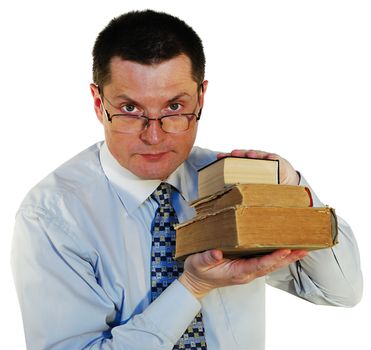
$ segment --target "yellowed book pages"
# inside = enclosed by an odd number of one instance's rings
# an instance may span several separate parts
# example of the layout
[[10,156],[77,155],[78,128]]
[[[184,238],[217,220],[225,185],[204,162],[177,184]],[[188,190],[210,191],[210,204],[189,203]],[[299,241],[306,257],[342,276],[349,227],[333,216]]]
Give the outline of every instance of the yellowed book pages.
[[199,193],[199,197],[207,196],[215,193],[230,185],[237,184],[257,183],[274,184],[279,184],[279,160],[269,160],[233,157],[227,157],[218,160],[199,170],[198,175],[199,185],[198,183]]
[[333,209],[328,207],[318,208],[309,207],[303,208],[257,207],[238,206],[237,208],[226,208],[215,213],[197,217],[183,224],[176,226],[176,258],[184,258],[190,254],[211,249],[221,249],[227,257],[249,256],[264,253],[283,248],[312,250],[332,247],[337,241],[337,230],[336,217]]
[[307,187],[303,186],[282,185],[276,184],[246,184],[244,185],[235,185],[225,189],[210,196],[204,197],[192,202],[191,204],[196,210],[197,214],[201,215],[218,211],[224,208],[239,205],[250,206],[273,207],[309,207],[313,205],[312,197],[310,191]]

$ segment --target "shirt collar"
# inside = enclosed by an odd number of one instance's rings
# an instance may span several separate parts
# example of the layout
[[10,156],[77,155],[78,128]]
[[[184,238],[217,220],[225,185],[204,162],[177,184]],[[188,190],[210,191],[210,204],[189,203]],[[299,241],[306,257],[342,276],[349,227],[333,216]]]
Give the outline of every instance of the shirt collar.
[[[122,166],[121,166],[108,149],[106,142],[103,142],[100,151],[100,160],[104,173],[116,191],[129,214],[135,210],[147,199],[160,184],[162,180],[145,180],[138,177],[130,171]],[[193,197],[194,190],[187,179],[188,172],[189,172],[183,162],[165,181],[175,187],[185,200],[188,201]]]

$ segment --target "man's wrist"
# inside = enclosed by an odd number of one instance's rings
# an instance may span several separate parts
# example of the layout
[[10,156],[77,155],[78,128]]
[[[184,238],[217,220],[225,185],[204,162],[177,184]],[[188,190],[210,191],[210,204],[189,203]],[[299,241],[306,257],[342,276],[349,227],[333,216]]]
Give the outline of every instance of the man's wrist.
[[193,280],[188,274],[187,272],[184,272],[178,279],[179,282],[196,298],[200,301],[206,294],[212,290],[210,289],[205,286],[202,288],[196,283]]

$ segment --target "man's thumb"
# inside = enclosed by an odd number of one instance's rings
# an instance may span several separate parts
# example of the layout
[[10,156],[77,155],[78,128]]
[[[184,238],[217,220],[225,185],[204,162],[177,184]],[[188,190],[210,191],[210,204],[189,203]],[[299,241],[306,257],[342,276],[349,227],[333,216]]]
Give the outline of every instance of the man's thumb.
[[207,269],[212,267],[216,265],[222,261],[223,259],[223,253],[221,250],[213,249],[214,250],[209,250],[202,253],[200,253],[200,257],[199,266],[201,268]]

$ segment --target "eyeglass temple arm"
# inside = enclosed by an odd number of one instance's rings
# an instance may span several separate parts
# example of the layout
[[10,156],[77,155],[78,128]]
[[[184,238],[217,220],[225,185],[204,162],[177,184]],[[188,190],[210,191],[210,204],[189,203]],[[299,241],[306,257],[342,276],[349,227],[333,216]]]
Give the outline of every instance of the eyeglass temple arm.
[[104,106],[103,99],[104,97],[99,86],[96,84],[94,85],[97,87],[99,95],[99,99],[100,99],[103,110],[104,113],[106,117],[109,122],[112,122],[112,118],[109,113]]
[[[197,121],[200,120],[202,112],[202,108],[204,107],[200,107],[200,110],[199,111],[196,119]],[[202,95],[204,92],[204,87],[203,82],[202,82],[199,87],[199,90],[200,88]]]

